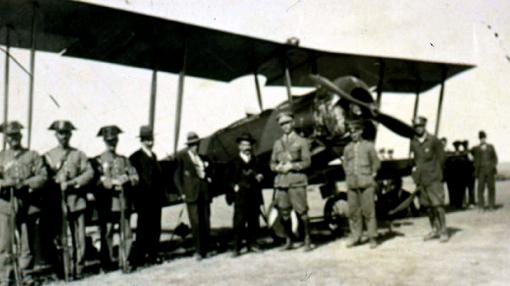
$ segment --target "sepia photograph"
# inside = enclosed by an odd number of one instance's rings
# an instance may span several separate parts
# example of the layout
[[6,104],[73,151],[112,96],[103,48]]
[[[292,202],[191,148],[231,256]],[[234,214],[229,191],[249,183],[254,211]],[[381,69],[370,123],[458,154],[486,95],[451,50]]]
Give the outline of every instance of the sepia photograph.
[[354,285],[508,285],[510,278],[510,149],[505,148],[510,135],[510,2],[506,0],[312,0],[0,0],[0,286],[104,285],[109,286],[179,285]]

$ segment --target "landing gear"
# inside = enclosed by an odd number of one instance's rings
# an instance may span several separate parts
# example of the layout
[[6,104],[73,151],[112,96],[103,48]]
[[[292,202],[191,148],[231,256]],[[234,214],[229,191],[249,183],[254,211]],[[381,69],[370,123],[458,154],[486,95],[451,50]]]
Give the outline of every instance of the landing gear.
[[345,233],[348,228],[348,212],[347,193],[343,192],[340,192],[333,195],[328,198],[324,207],[324,219],[327,226],[335,236],[340,236]]

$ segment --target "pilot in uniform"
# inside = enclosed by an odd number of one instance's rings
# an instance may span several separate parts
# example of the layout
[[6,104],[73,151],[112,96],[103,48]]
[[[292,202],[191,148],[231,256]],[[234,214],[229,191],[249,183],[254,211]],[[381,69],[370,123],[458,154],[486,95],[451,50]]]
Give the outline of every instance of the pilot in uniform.
[[226,195],[234,200],[234,209],[233,226],[235,241],[235,246],[233,254],[234,258],[239,255],[242,247],[242,240],[246,237],[248,251],[258,251],[256,244],[256,237],[259,227],[259,219],[260,207],[263,203],[260,183],[263,178],[262,174],[257,170],[259,168],[257,159],[253,154],[252,150],[255,139],[247,132],[236,138],[239,150],[239,154],[230,163],[229,171],[231,191]]
[[[15,214],[17,227],[20,234],[20,248],[19,266],[24,277],[25,283],[30,283],[31,279],[29,272],[33,266],[34,261],[33,256],[34,251],[33,247],[35,238],[34,231],[39,219],[40,207],[37,203],[36,190],[41,189],[47,180],[47,172],[42,158],[37,152],[26,149],[21,144],[22,135],[20,130],[24,127],[17,121],[13,121],[0,125],[0,131],[6,134],[9,148],[0,152],[0,285],[11,285],[13,276],[12,253],[12,247],[10,223],[11,216]],[[11,189],[18,199],[14,211],[11,207]]]
[[[67,208],[67,219],[72,238],[69,238],[73,246],[73,271],[76,278],[81,278],[85,260],[85,213],[87,205],[86,200],[86,190],[83,188],[92,181],[94,174],[93,169],[85,153],[70,146],[69,143],[73,130],[76,129],[70,121],[64,120],[59,120],[52,123],[49,129],[54,131],[59,145],[47,152],[44,156],[52,181],[52,187],[58,190],[61,199],[65,200]],[[62,195],[66,196],[63,199]],[[60,232],[59,235],[64,235]]]
[[445,197],[443,186],[443,171],[445,160],[444,148],[440,140],[427,132],[425,128],[427,121],[426,117],[417,117],[413,122],[413,126],[416,134],[411,143],[411,150],[414,156],[415,166],[412,176],[417,188],[420,192],[420,205],[427,208],[432,231],[425,236],[424,240],[434,239],[439,237],[441,242],[446,242],[449,240],[446,224],[444,205]]
[[485,205],[484,198],[484,193],[486,184],[488,188],[488,197],[489,209],[495,209],[495,176],[497,172],[497,168],[498,158],[494,146],[486,142],[487,135],[484,131],[480,131],[479,134],[480,144],[472,149],[471,153],[473,154],[475,173],[477,179],[478,205],[479,209],[484,209]]
[[[132,209],[130,195],[131,187],[135,186],[139,181],[139,177],[135,169],[126,157],[116,153],[116,148],[118,141],[118,134],[122,132],[116,125],[111,126],[105,126],[100,129],[97,136],[102,136],[104,140],[107,150],[94,158],[93,162],[96,173],[98,187],[95,194],[97,199],[101,233],[101,260],[103,267],[108,270],[113,267],[112,262],[114,261],[113,250],[114,225],[118,223],[120,228],[121,209],[124,209],[124,225],[126,261],[129,257],[132,241],[132,231],[130,225],[130,217]],[[126,204],[122,207],[120,198],[121,190],[124,190]],[[125,270],[130,271],[132,266],[128,265]],[[119,264],[123,262],[119,257]]]
[[376,183],[374,179],[380,166],[380,160],[379,160],[373,143],[362,138],[363,126],[362,122],[354,121],[349,124],[352,140],[345,148],[343,154],[343,167],[345,172],[348,191],[349,223],[351,234],[351,240],[346,247],[351,247],[360,244],[364,221],[367,228],[371,248],[377,247],[377,225],[375,207],[375,199],[374,195]]
[[270,166],[271,170],[276,173],[274,184],[275,189],[277,190],[275,198],[276,205],[284,222],[285,228],[286,243],[283,249],[291,249],[292,245],[290,225],[291,211],[294,210],[300,217],[303,223],[305,237],[304,242],[306,251],[312,250],[309,226],[307,196],[306,192],[307,184],[307,176],[304,172],[311,164],[310,148],[306,139],[298,135],[294,130],[294,119],[292,114],[288,112],[282,112],[277,116],[277,120],[284,133],[282,137],[275,141],[271,155]]

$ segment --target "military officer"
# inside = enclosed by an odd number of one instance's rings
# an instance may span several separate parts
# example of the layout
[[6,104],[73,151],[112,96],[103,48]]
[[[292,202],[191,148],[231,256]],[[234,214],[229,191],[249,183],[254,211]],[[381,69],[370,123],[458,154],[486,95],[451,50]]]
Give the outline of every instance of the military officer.
[[311,156],[308,142],[294,131],[294,120],[293,115],[289,112],[281,112],[277,117],[277,121],[282,129],[284,134],[274,144],[271,156],[270,165],[271,170],[276,173],[274,186],[277,191],[275,197],[276,205],[285,224],[286,240],[284,249],[291,249],[292,247],[290,224],[291,211],[294,210],[300,217],[303,223],[305,236],[304,240],[305,248],[305,252],[311,250],[310,228],[309,226],[307,197],[306,193],[307,183],[307,177],[304,171],[311,166]]
[[42,157],[37,152],[26,149],[21,144],[22,135],[20,130],[24,127],[17,121],[13,121],[0,125],[0,131],[6,134],[9,148],[0,152],[0,285],[11,285],[13,276],[13,259],[19,259],[13,255],[13,236],[11,225],[11,216],[15,216],[16,226],[20,234],[20,246],[19,261],[14,262],[19,266],[26,283],[31,282],[30,271],[33,266],[33,255],[34,231],[38,222],[40,207],[37,203],[37,190],[43,186],[47,179],[47,174]]
[[231,190],[227,195],[232,197],[234,202],[234,208],[233,227],[235,239],[235,245],[233,253],[234,257],[239,256],[242,246],[242,240],[246,237],[248,251],[259,251],[256,242],[256,236],[259,226],[259,209],[263,202],[260,183],[264,177],[259,170],[257,158],[253,155],[253,146],[255,139],[248,133],[244,133],[235,140],[238,143],[239,153],[230,163],[229,173]]
[[[48,129],[54,131],[59,145],[47,152],[44,157],[52,178],[53,187],[58,188],[58,192],[65,203],[65,210],[61,210],[63,215],[62,219],[66,219],[72,236],[71,240],[73,248],[73,258],[72,272],[76,278],[80,278],[84,267],[85,249],[85,227],[86,191],[83,187],[90,183],[94,176],[93,169],[86,155],[81,151],[70,146],[70,141],[73,131],[76,129],[70,121],[64,120],[59,120],[53,122]],[[67,235],[67,229],[65,233],[60,232],[60,235]]]
[[373,143],[362,138],[363,126],[363,122],[355,121],[349,124],[352,140],[345,148],[343,154],[343,166],[345,173],[348,190],[349,222],[351,233],[351,240],[346,247],[351,247],[360,244],[363,226],[363,220],[367,227],[370,244],[370,248],[377,248],[377,225],[374,198],[375,186],[375,177],[380,166],[380,160],[379,160]]
[[480,131],[479,136],[480,144],[474,147],[471,152],[473,155],[475,173],[478,183],[477,182],[478,202],[478,206],[482,211],[485,207],[484,192],[486,184],[488,188],[488,201],[489,203],[488,208],[492,211],[495,207],[495,176],[497,172],[497,166],[498,160],[494,145],[487,143],[487,135],[484,131]]
[[126,157],[116,153],[116,149],[118,141],[118,134],[122,132],[120,128],[114,125],[101,127],[97,135],[98,137],[102,136],[106,146],[106,151],[94,158],[93,162],[96,169],[96,174],[98,186],[96,193],[101,232],[101,255],[103,267],[107,270],[112,269],[114,260],[113,253],[113,247],[114,225],[118,223],[120,231],[119,248],[119,265],[124,273],[132,270],[128,260],[132,242],[132,233],[130,225],[131,204],[130,195],[130,188],[136,185],[139,181],[139,177],[135,169]]
[[420,205],[427,208],[432,231],[425,236],[424,240],[434,239],[439,237],[441,242],[447,242],[449,237],[447,231],[444,206],[443,170],[445,159],[444,148],[439,139],[427,132],[426,129],[427,118],[419,116],[413,122],[413,126],[416,134],[411,143],[411,150],[414,156],[415,166],[412,175],[414,181],[420,193]]
[[151,264],[159,262],[158,252],[161,230],[161,217],[162,207],[166,199],[163,181],[163,175],[162,170],[156,155],[152,150],[154,142],[154,135],[151,126],[141,126],[139,136],[141,143],[141,148],[132,154],[129,159],[139,175],[140,180],[134,191],[134,206],[137,213],[136,246],[136,254],[135,256],[137,265]]

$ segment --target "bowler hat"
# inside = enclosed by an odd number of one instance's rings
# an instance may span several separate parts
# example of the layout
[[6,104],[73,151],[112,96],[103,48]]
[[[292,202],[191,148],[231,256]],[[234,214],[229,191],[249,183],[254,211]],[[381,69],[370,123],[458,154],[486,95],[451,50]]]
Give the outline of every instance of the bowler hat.
[[2,132],[8,135],[10,134],[14,134],[21,133],[22,128],[23,130],[23,125],[21,124],[17,121],[10,121],[5,124],[1,124],[0,127],[0,132]]
[[139,137],[142,139],[153,139],[154,136],[152,127],[145,125],[140,127]]
[[118,137],[118,134],[122,133],[122,131],[118,126],[114,125],[108,125],[110,126],[105,126],[101,127],[97,135],[98,137],[103,136],[105,140],[110,140]]
[[479,137],[480,139],[485,138],[487,137],[487,133],[486,135],[485,131],[481,130],[480,132],[479,130]]
[[57,120],[53,122],[48,129],[50,130],[59,131],[69,131],[76,130],[75,126],[69,121],[67,120]]
[[278,114],[276,119],[277,119],[278,124],[282,125],[282,124],[293,121],[294,116],[293,115],[291,112],[285,111],[283,111]]
[[256,141],[252,136],[250,133],[244,132],[246,133],[243,133],[239,136],[236,138],[236,142],[238,143],[242,141],[246,141],[251,143],[252,144],[256,142]]
[[425,126],[427,123],[427,118],[426,118],[422,116],[420,116],[416,117],[413,121],[413,125],[414,127],[421,126]]
[[187,140],[186,144],[189,145],[187,146],[197,144],[200,140],[200,138],[197,133],[196,133],[192,131],[187,134]]

